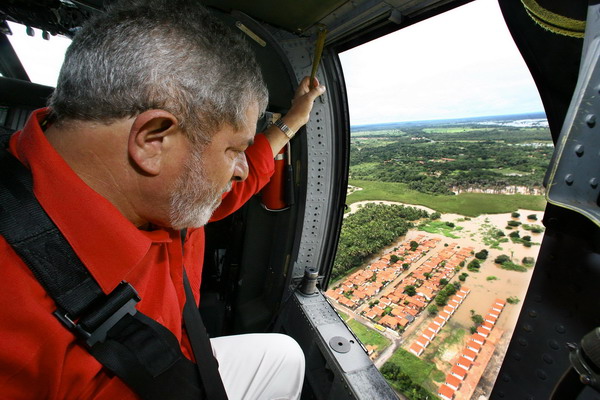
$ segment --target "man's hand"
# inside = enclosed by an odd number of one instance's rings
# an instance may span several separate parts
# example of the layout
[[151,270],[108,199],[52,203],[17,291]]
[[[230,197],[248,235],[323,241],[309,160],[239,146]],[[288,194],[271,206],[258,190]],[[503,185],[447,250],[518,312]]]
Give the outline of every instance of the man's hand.
[[282,118],[283,122],[295,132],[296,132],[309,121],[309,117],[315,100],[318,96],[322,95],[326,90],[325,86],[319,84],[318,79],[314,77],[314,84],[312,88],[310,86],[310,77],[304,77],[297,88],[292,102],[292,106],[287,114]]
[[[304,77],[297,88],[293,99],[291,108],[286,115],[282,117],[282,121],[294,132],[296,132],[309,121],[310,113],[313,107],[314,100],[319,96],[326,92],[325,86],[319,84],[317,78],[314,79],[314,84],[312,88],[310,86],[310,77]],[[289,139],[280,129],[275,126],[270,126],[264,133],[268,140],[272,148],[274,156],[285,146]]]

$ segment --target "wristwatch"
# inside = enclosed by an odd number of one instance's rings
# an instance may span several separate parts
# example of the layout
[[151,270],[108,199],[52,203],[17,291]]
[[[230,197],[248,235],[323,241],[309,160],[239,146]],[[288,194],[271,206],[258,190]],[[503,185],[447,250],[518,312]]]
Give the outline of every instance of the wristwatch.
[[288,138],[288,139],[292,139],[295,135],[295,132],[285,124],[281,118],[279,118],[272,124],[278,127]]

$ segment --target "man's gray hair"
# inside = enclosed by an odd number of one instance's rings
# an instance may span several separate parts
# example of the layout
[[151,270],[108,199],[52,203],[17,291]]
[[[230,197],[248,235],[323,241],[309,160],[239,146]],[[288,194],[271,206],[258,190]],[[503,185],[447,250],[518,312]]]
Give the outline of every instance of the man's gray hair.
[[49,103],[56,120],[79,120],[109,123],[117,119],[135,116],[148,109],[164,109],[174,114],[184,130],[193,141],[208,141],[220,126],[227,122],[239,129],[243,123],[249,106],[258,104],[260,115],[266,109],[268,93],[252,50],[242,37],[223,24],[196,2],[180,0],[130,0],[111,6],[106,12],[88,21],[75,36],[71,45],[67,51],[56,89]]

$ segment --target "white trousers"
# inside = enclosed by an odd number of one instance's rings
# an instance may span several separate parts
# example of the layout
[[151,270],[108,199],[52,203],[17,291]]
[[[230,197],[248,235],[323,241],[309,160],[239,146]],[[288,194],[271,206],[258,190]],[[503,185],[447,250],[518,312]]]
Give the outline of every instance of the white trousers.
[[281,334],[246,334],[218,337],[211,340],[213,353],[218,361],[220,374],[229,400],[299,400],[303,382],[305,362],[303,353],[296,341],[288,336]]

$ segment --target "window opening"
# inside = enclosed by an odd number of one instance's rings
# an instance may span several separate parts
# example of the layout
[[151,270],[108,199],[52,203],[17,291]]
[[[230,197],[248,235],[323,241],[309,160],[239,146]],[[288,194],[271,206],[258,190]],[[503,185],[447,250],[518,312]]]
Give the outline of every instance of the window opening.
[[366,346],[371,358],[393,387],[420,400],[428,395],[467,398],[489,395],[508,346],[532,273],[544,232],[541,222],[545,206],[543,177],[554,149],[538,91],[505,25],[497,3],[492,0],[479,0],[340,54],[348,91],[351,123],[350,183],[347,200],[351,210],[345,217],[331,281],[327,293],[345,321]]
[[36,28],[27,27],[20,24],[8,21],[12,34],[7,36],[29,77],[32,82],[52,87],[56,87],[59,72],[63,62],[65,53],[67,48],[70,44],[71,40],[62,36],[53,36]]

